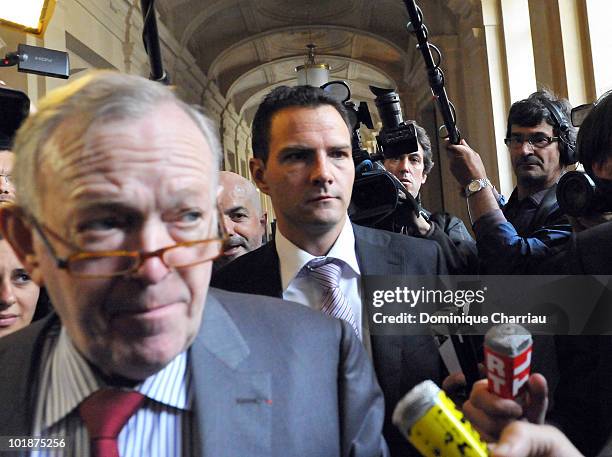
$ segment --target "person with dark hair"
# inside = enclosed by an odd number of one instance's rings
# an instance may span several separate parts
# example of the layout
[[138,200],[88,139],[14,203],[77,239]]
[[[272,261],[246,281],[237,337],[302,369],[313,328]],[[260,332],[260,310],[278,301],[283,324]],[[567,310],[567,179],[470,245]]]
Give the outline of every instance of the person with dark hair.
[[0,80],[0,191],[0,205],[4,202],[14,202],[15,198],[15,190],[12,179],[11,172],[14,160],[14,154],[11,152],[13,143],[14,136],[19,127],[28,115],[30,108],[30,101],[27,95],[23,92],[6,87]]
[[546,257],[552,248],[566,242],[572,230],[567,217],[560,211],[556,198],[556,184],[568,165],[575,163],[573,155],[575,130],[569,119],[569,103],[555,98],[548,91],[539,91],[513,104],[509,112],[507,132],[505,142],[509,149],[512,166],[518,182],[507,203],[500,197],[487,178],[486,170],[479,155],[463,139],[459,145],[447,144],[448,154],[452,173],[464,189],[476,236],[478,251],[485,272],[489,274],[518,274],[526,272],[528,262]]
[[300,86],[294,87],[280,86],[267,95],[258,108],[252,124],[252,148],[254,157],[260,160],[263,164],[267,163],[270,147],[272,121],[275,114],[284,109],[297,107],[308,108],[316,108],[324,106],[328,106],[334,109],[350,131],[352,127],[346,110],[343,104],[322,90],[311,86]]
[[402,396],[415,385],[428,378],[440,382],[446,372],[433,338],[429,336],[369,335],[370,316],[362,301],[361,278],[365,275],[434,275],[446,273],[446,266],[439,246],[431,241],[351,224],[347,212],[351,197],[355,173],[352,157],[351,130],[343,107],[319,88],[299,86],[276,88],[266,96],[256,113],[253,124],[253,158],[250,163],[251,173],[260,190],[271,197],[277,220],[276,234],[273,241],[238,258],[214,274],[212,284],[227,290],[280,297],[297,302],[348,322],[371,354],[378,380],[385,396],[386,412],[384,434],[393,456],[408,456],[415,455],[409,444],[391,423],[391,412]]
[[[15,256],[7,241],[0,237],[0,262],[3,268],[0,298],[0,336],[6,335],[22,328],[30,323],[46,316],[52,310],[45,288],[41,288],[35,284],[23,266]],[[28,96],[23,92],[6,87],[2,81],[0,84],[0,206],[14,203],[16,198],[12,173],[15,156],[12,150],[15,133],[25,119],[32,108]]]
[[0,338],[28,326],[33,319],[37,305],[40,289],[38,285],[33,282],[29,274],[15,255],[9,244],[4,238],[0,237]]
[[[554,396],[553,407],[546,417],[547,421],[559,427],[582,453],[588,456],[612,456],[612,391],[609,380],[612,376],[612,339],[610,335],[609,302],[603,294],[598,305],[584,320],[590,334],[578,336],[567,336],[559,335],[555,336],[556,357],[559,362],[560,374]],[[527,273],[560,275],[575,274],[612,275],[612,90],[600,98],[581,125],[577,137],[576,156],[583,165],[596,190],[593,195],[600,199],[597,205],[575,220],[574,232],[566,244],[552,250],[546,258],[533,259],[528,266]],[[479,388],[475,388],[464,412],[481,432],[496,440],[502,428],[512,421],[525,417],[526,410],[515,402],[497,397],[489,393],[483,383]],[[536,409],[529,412],[530,421],[541,422],[545,411],[543,402],[535,403]],[[586,203],[585,195],[576,195],[579,201]],[[597,326],[598,330],[588,326]]]
[[[423,208],[417,216],[416,211],[410,211],[399,230],[403,233],[436,241],[442,249],[450,274],[475,274],[478,269],[478,258],[476,244],[462,221],[458,218],[446,212],[440,212],[432,213]],[[434,165],[432,155],[431,142],[424,128],[411,120],[416,129],[418,150],[397,156],[385,158],[383,163],[386,170],[392,173],[403,185],[419,204],[421,203],[420,191]]]
[[599,202],[581,216],[571,218],[574,234],[566,245],[556,249],[554,253],[541,262],[530,262],[529,269],[531,273],[546,274],[612,274],[612,91],[608,91],[599,98],[581,125],[577,138],[577,158],[584,167],[586,174],[592,181],[592,185],[595,190],[594,196]]

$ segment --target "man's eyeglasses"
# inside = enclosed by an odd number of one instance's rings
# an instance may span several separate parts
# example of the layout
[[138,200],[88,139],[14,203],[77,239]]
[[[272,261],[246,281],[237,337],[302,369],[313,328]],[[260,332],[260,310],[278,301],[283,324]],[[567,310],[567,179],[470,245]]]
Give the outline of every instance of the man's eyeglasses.
[[72,276],[91,279],[127,275],[137,271],[147,259],[158,256],[167,268],[186,268],[212,260],[221,254],[223,245],[227,237],[222,223],[218,224],[218,236],[214,238],[182,242],[151,252],[144,253],[136,251],[115,250],[111,251],[77,252],[65,258],[60,258],[51,244],[46,233],[57,241],[66,246],[78,251],[76,247],[49,228],[38,222],[31,214],[28,219],[41,238],[49,252],[54,259],[58,268],[67,270]]
[[525,142],[527,142],[534,148],[540,149],[546,147],[552,143],[559,140],[559,137],[551,137],[540,134],[536,134],[525,136],[518,134],[517,135],[513,135],[509,138],[505,138],[504,141],[507,146],[512,149],[518,149],[522,147]]

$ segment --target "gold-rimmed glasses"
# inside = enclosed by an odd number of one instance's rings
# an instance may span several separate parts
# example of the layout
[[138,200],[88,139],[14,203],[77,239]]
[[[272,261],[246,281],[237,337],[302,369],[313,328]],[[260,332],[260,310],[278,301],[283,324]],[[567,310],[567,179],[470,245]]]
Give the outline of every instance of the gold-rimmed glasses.
[[[38,221],[32,215],[28,215],[28,219],[33,227],[40,236],[45,246],[55,261],[58,268],[64,269],[73,276],[81,278],[105,278],[130,274],[138,270],[148,258],[159,257],[167,268],[186,268],[215,259],[221,254],[223,245],[227,237],[222,220],[218,217],[218,236],[214,238],[189,241],[185,241],[150,252],[129,251],[125,250],[95,251],[91,252],[83,251],[78,251],[78,247],[63,238],[51,229]],[[78,252],[76,252],[64,258],[59,257],[49,240],[48,235],[60,243]]]

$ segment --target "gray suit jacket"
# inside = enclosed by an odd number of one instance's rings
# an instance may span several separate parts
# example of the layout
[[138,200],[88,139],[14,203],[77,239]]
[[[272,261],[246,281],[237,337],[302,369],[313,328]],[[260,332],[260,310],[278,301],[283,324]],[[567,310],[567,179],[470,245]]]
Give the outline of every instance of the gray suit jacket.
[[[382,396],[369,360],[349,325],[311,311],[302,306],[275,299],[248,296],[211,289],[208,295],[201,329],[190,349],[195,395],[198,456],[226,457],[245,456],[378,456],[387,452],[381,433],[384,410]],[[41,366],[40,354],[47,330],[58,317],[52,316],[19,332],[0,339],[0,429],[2,435],[30,435],[38,371]]]

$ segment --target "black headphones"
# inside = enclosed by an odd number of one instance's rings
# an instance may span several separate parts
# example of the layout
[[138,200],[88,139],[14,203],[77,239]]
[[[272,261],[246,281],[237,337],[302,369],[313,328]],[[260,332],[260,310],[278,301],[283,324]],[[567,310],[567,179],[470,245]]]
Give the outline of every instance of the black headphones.
[[570,122],[557,106],[545,99],[538,100],[547,108],[552,118],[555,125],[553,126],[558,133],[559,141],[560,161],[565,165],[571,165],[577,162],[576,151],[576,142],[570,139],[570,135],[571,127]]

